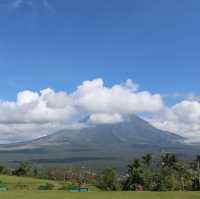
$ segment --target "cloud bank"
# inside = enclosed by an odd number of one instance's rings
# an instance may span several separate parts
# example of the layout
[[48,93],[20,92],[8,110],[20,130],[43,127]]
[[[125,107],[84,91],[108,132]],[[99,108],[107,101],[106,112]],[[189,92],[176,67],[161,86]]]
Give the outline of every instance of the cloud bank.
[[199,101],[189,100],[185,100],[178,103],[171,107],[165,107],[159,114],[155,114],[149,121],[155,126],[158,128],[169,131],[174,132],[188,138],[192,141],[194,142],[196,141],[200,141],[200,105]]
[[[81,128],[86,125],[101,124],[107,124],[123,122],[127,117],[133,114],[145,114],[150,115],[147,119],[151,124],[158,128],[176,133],[191,139],[192,140],[200,140],[200,103],[197,98],[186,99],[178,103],[171,107],[166,106],[160,94],[154,94],[148,91],[140,90],[138,85],[129,79],[123,83],[114,85],[109,87],[104,84],[103,80],[100,78],[89,81],[85,81],[72,92],[61,91],[57,92],[50,88],[45,89],[38,92],[29,90],[22,91],[17,94],[15,101],[10,101],[0,100],[0,128],[1,142],[24,140],[36,138],[56,131],[65,128]],[[87,116],[88,121],[78,122]]]
[[80,124],[76,123],[85,116],[89,116],[88,123],[93,124],[111,123],[122,122],[125,116],[133,114],[149,112],[152,113],[160,111],[164,105],[161,96],[158,94],[153,94],[147,91],[140,91],[138,85],[131,80],[127,80],[126,82],[109,87],[105,86],[103,80],[99,78],[91,81],[84,81],[73,93],[68,93],[64,91],[56,92],[52,89],[48,88],[37,92],[29,90],[22,91],[18,93],[15,101],[0,101],[0,134],[3,138],[12,137],[28,139],[37,137],[44,134],[48,134],[58,129],[70,127],[80,127]]

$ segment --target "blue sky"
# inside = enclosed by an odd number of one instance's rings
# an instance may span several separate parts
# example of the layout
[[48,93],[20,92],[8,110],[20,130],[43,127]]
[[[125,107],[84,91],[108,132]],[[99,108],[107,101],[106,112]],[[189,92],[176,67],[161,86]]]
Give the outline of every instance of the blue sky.
[[199,24],[200,18],[200,0],[77,0],[0,0],[0,116],[0,130],[1,142],[5,143],[18,140],[32,139],[69,126],[77,122],[81,117],[89,115],[89,123],[110,123],[121,122],[131,114],[137,114],[141,115],[155,127],[182,135],[192,140],[200,139],[200,86],[199,82],[200,66],[200,28]]
[[39,90],[50,86],[56,90],[72,90],[84,80],[102,77],[108,86],[123,81],[130,78],[139,83],[142,88],[153,92],[166,93],[183,93],[194,92],[198,94],[200,86],[199,82],[200,64],[199,56],[200,50],[200,30],[199,26],[200,14],[199,12],[200,4],[199,0],[170,0],[166,1],[162,0],[83,0],[75,0],[71,1],[59,0],[24,0],[20,1],[8,0],[0,0],[0,95],[1,99],[14,99],[18,91],[26,89]]

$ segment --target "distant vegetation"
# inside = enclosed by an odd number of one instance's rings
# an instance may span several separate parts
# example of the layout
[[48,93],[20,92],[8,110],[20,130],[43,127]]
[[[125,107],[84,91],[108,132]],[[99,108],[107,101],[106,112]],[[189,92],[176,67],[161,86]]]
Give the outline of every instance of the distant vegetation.
[[[135,159],[132,163],[127,166],[127,171],[119,174],[113,168],[107,168],[102,171],[96,171],[86,168],[64,167],[54,167],[44,168],[32,167],[28,162],[22,162],[18,167],[14,169],[3,166],[0,166],[0,187],[7,187],[11,189],[28,190],[32,189],[45,190],[66,190],[76,186],[77,188],[84,187],[94,187],[92,188],[107,191],[200,191],[200,156],[197,156],[195,161],[187,164],[177,159],[175,155],[167,153],[162,155],[158,161],[154,160],[151,154],[147,154],[140,159]],[[36,180],[28,180],[27,176]],[[19,176],[21,180],[17,181],[18,178],[14,176]],[[12,183],[8,180],[12,178]]]

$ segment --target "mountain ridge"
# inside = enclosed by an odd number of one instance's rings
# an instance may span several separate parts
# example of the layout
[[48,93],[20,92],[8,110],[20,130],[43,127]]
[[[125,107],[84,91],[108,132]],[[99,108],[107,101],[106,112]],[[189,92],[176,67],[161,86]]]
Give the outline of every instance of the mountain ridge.
[[183,157],[188,155],[194,154],[198,147],[193,147],[184,143],[185,138],[170,132],[160,130],[154,127],[142,119],[134,115],[125,121],[120,123],[112,124],[100,124],[82,128],[80,129],[65,129],[50,135],[30,141],[26,142],[7,145],[0,145],[0,155],[6,155],[6,160],[8,161],[15,162],[21,160],[28,160],[38,164],[66,164],[81,164],[91,165],[96,164],[100,165],[105,164],[117,166],[121,165],[129,161],[135,157],[139,157],[145,153],[159,154],[163,152],[173,152],[178,154]]
[[[86,133],[89,137],[95,130],[96,132],[98,128],[98,133],[96,133],[97,138],[100,134],[100,137],[108,135],[112,136],[119,140],[124,141],[125,141],[130,138],[134,138],[138,141],[145,141],[145,140],[149,142],[151,141],[149,136],[153,136],[154,140],[153,139],[154,142],[157,135],[159,140],[160,139],[164,139],[162,140],[173,142],[173,141],[177,142],[185,140],[185,138],[179,135],[167,131],[163,131],[158,129],[154,127],[146,121],[134,115],[133,115],[127,119],[123,122],[112,124],[98,124],[84,127],[80,129],[65,129],[61,130],[49,135],[38,138],[33,140],[15,143],[7,144],[0,145],[1,146],[6,146],[8,147],[24,145],[28,144],[32,144],[46,141],[49,139],[51,140],[51,144],[61,137],[60,139],[63,141],[63,138],[67,138],[71,139],[77,134],[82,137],[83,133],[87,141],[87,138]],[[86,120],[85,118],[84,121]],[[119,129],[121,130],[116,130]]]

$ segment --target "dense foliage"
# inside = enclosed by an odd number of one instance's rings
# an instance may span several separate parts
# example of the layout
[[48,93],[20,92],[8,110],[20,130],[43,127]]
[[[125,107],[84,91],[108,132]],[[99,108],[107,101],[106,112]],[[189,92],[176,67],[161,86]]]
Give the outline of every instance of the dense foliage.
[[[44,179],[63,182],[62,189],[66,189],[72,186],[80,187],[87,184],[92,184],[103,190],[108,191],[114,191],[118,190],[133,191],[181,191],[187,190],[188,191],[200,191],[200,156],[196,157],[195,161],[187,164],[177,159],[175,155],[167,153],[162,155],[158,161],[154,161],[152,155],[148,154],[144,155],[141,159],[135,159],[132,163],[127,166],[127,170],[124,175],[119,175],[114,169],[108,168],[99,173],[94,171],[87,168],[82,169],[78,168],[66,167],[60,167],[42,168],[32,167],[28,162],[22,162],[18,167],[14,169],[10,169],[0,165],[0,174],[6,175],[23,176],[27,176]],[[47,190],[54,189],[53,185],[49,183],[40,186],[40,189]]]

